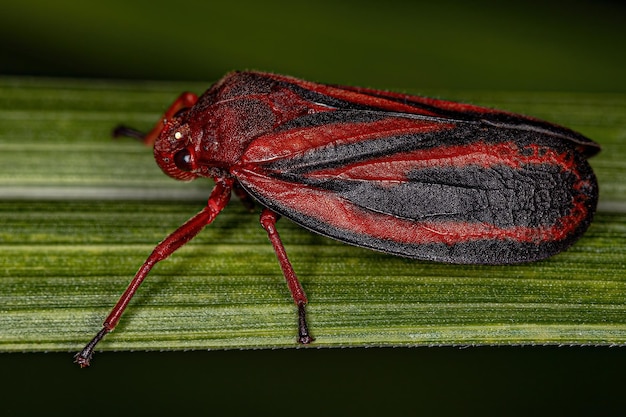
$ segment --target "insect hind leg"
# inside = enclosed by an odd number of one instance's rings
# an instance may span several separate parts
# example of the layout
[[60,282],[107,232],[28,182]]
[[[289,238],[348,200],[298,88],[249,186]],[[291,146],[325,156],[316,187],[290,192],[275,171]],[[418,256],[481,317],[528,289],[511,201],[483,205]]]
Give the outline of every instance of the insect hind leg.
[[266,231],[269,239],[272,244],[293,299],[298,309],[298,342],[302,344],[310,344],[314,339],[309,332],[306,317],[306,305],[308,301],[306,295],[288,258],[284,247],[276,228],[276,223],[280,216],[276,213],[266,208],[261,211],[260,222],[262,226]]

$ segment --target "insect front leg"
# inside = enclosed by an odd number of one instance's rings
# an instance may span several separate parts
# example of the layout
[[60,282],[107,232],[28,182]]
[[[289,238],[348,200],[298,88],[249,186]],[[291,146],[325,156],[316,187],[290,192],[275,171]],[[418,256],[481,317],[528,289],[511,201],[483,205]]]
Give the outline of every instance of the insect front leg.
[[123,136],[130,137],[141,140],[145,144],[150,146],[153,145],[163,129],[166,121],[172,118],[181,110],[189,108],[193,106],[197,102],[198,98],[196,94],[188,92],[184,92],[173,102],[163,115],[158,123],[147,134],[130,127],[122,125],[116,127],[113,131],[113,137],[118,137]]
[[205,226],[212,222],[229,201],[233,184],[233,180],[218,179],[209,199],[206,207],[159,243],[138,271],[104,322],[102,328],[96,335],[75,357],[75,362],[82,367],[89,366],[95,347],[109,332],[113,331],[119,321],[121,316],[139,287],[156,263],[166,258],[197,235]]
[[306,317],[306,311],[305,307],[308,301],[304,291],[287,256],[284,246],[276,229],[276,223],[279,218],[278,214],[266,208],[262,210],[260,218],[261,225],[265,229],[272,244],[293,299],[298,308],[298,342],[304,344],[311,343],[314,339],[309,332]]

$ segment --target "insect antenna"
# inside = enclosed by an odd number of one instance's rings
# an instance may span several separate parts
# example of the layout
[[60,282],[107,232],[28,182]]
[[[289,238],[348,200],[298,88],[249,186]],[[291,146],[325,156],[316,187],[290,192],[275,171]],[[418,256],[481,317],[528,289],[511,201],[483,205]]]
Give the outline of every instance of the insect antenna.
[[140,140],[144,140],[146,135],[145,133],[130,127],[123,125],[119,125],[113,129],[112,134],[113,138],[125,137],[129,137],[134,138]]

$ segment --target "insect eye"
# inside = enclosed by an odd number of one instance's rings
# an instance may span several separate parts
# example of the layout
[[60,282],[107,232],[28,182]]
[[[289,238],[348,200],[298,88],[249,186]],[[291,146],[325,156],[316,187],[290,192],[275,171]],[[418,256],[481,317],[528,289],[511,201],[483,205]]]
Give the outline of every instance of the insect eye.
[[188,149],[183,149],[179,151],[174,155],[174,165],[182,171],[189,172],[193,170],[193,157]]

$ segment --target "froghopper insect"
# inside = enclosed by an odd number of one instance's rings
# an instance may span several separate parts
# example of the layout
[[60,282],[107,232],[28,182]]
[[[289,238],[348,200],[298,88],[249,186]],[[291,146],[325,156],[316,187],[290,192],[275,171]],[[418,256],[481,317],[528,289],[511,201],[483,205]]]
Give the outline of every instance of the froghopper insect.
[[80,366],[89,366],[96,344],[115,327],[133,295],[154,266],[193,238],[225,208],[233,192],[248,205],[261,205],[261,226],[266,230],[298,310],[298,342],[305,344],[313,342],[306,320],[307,297],[293,269],[275,225],[281,215],[314,232],[353,245],[416,259],[459,264],[509,264],[541,260],[569,248],[586,230],[592,221],[598,198],[597,180],[587,160],[601,149],[595,142],[569,129],[529,117],[483,107],[411,95],[354,87],[325,85],[285,76],[256,72],[232,72],[200,96],[183,92],[148,135],[121,126],[116,133],[141,137],[146,144],[153,145],[156,162],[168,176],[185,181],[205,176],[216,181],[205,208],[158,244],[137,273],[95,337],[74,357]]

